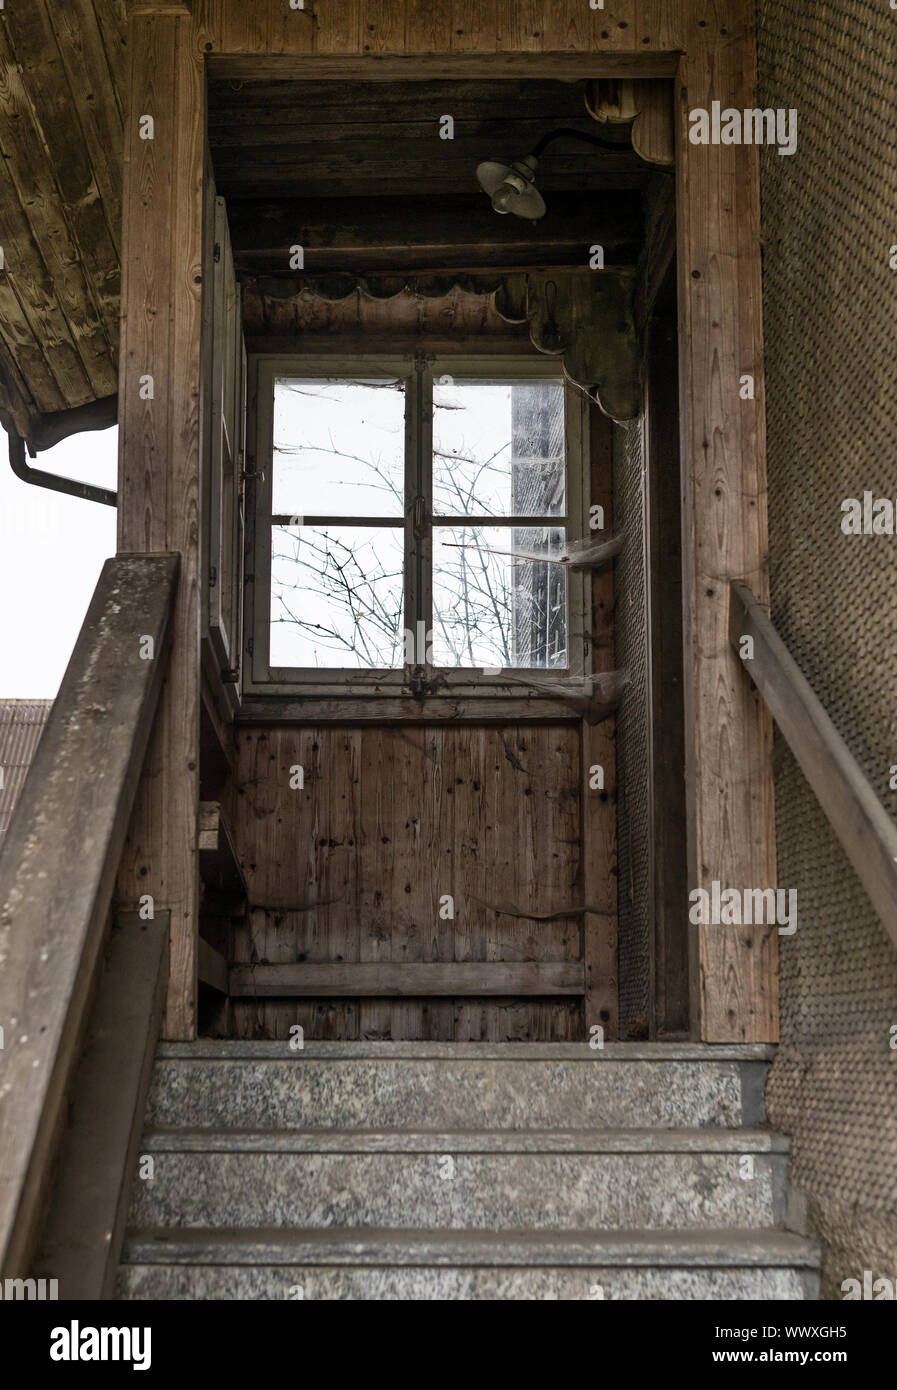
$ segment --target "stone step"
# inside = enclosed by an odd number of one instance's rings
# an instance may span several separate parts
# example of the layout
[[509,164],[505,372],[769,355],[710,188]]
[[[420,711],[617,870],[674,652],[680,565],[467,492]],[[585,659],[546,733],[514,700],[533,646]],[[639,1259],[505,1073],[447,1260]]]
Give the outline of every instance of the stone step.
[[160,1045],[154,1072],[147,1117],[149,1126],[260,1129],[304,1128],[438,1129],[442,1130],[548,1128],[756,1126],[765,1122],[763,1091],[771,1049],[763,1046],[713,1046],[694,1044],[609,1044],[593,1051],[588,1044],[329,1043],[310,1042],[297,1053],[285,1042],[204,1042]]
[[781,1223],[784,1213],[788,1142],[766,1130],[719,1130],[606,1130],[446,1132],[396,1131],[152,1131],[144,1136],[142,1152],[154,1157],[153,1179],[135,1181],[129,1223],[133,1227],[374,1227],[488,1230],[768,1227]]
[[117,1296],[128,1299],[245,1300],[513,1300],[627,1299],[800,1300],[818,1298],[818,1248],[809,1241],[781,1231],[619,1231],[583,1234],[564,1231],[456,1232],[442,1230],[325,1230],[132,1230],[126,1238]]

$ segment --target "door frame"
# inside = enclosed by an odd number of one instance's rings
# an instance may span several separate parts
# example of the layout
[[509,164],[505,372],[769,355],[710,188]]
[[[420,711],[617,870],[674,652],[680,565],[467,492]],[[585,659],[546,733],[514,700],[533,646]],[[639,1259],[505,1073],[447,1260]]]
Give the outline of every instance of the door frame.
[[[756,51],[752,0],[613,0],[613,12],[587,9],[581,0],[559,0],[538,28],[492,3],[462,3],[448,14],[406,1],[403,13],[362,0],[314,17],[265,0],[245,0],[238,6],[195,0],[129,0],[131,66],[126,117],[120,433],[120,550],[174,550],[181,554],[181,580],[169,679],[154,752],[158,776],[138,803],[133,836],[141,846],[119,879],[125,903],[152,880],[172,917],[172,971],[165,1030],[168,1037],[194,1037],[198,900],[195,846],[199,741],[199,667],[196,583],[200,462],[198,401],[206,69],[235,81],[263,76],[344,80],[503,77],[673,78],[676,138],[685,703],[689,884],[773,887],[776,883],[771,720],[747,682],[728,639],[729,580],[741,578],[768,604],[766,485],[761,293],[759,151],[752,145],[692,145],[688,138],[688,113],[717,101],[740,108],[754,106]],[[711,1042],[767,1042],[777,1040],[777,928],[691,928],[692,1036]],[[148,410],[139,379],[155,367],[168,387]],[[140,138],[140,115],[155,114],[155,139]],[[753,397],[742,401],[738,384],[745,373],[754,378]],[[155,321],[155,302],[170,306],[164,325]]]

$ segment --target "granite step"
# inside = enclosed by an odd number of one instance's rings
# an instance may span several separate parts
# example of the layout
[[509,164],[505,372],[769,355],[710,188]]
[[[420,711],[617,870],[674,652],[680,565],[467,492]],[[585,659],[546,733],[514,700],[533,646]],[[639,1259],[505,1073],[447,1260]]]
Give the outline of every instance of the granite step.
[[788,1142],[767,1130],[615,1130],[434,1132],[412,1131],[201,1131],[153,1130],[145,1134],[141,1154],[153,1157],[153,1179],[135,1182],[129,1221],[133,1227],[425,1227],[469,1230],[655,1228],[775,1226],[784,1216]]
[[784,1230],[789,1142],[765,1127],[764,1086],[771,1047],[680,1044],[501,1044],[309,1042],[297,1052],[288,1041],[165,1043],[158,1050],[117,1291],[121,1299],[335,1300],[812,1299],[818,1297],[818,1251],[812,1243]]
[[203,1042],[160,1046],[146,1115],[148,1126],[269,1129],[294,1128],[513,1129],[565,1127],[750,1127],[765,1123],[763,1088],[771,1049],[760,1046],[711,1047],[689,1044],[609,1044],[593,1051],[588,1044],[311,1043],[296,1053],[287,1042]]
[[124,1248],[118,1287],[119,1298],[174,1300],[550,1300],[802,1300],[818,1298],[818,1248],[811,1242],[787,1232],[723,1230],[692,1231],[532,1232],[454,1232],[433,1229],[352,1231],[329,1228],[322,1230],[132,1230]]

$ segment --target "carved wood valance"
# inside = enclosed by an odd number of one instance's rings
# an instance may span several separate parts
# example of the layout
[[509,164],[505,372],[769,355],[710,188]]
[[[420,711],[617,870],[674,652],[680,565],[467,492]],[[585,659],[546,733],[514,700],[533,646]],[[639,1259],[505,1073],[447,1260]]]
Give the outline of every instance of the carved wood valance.
[[633,313],[634,270],[557,270],[491,275],[356,276],[347,274],[256,277],[247,283],[263,299],[291,299],[304,292],[329,302],[341,301],[356,293],[383,301],[403,295],[429,299],[444,298],[457,289],[480,297],[492,295],[497,313],[508,323],[528,323],[531,340],[539,351],[562,360],[565,374],[569,380],[593,395],[606,415],[621,422],[637,416],[640,403],[640,351]]

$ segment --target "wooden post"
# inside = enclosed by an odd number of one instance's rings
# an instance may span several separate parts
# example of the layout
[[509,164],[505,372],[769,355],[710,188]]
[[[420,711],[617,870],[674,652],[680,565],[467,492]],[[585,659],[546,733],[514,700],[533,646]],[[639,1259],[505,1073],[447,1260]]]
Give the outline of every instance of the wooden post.
[[[586,969],[585,1023],[587,1036],[594,1025],[601,1026],[608,1041],[619,1038],[617,858],[616,819],[617,808],[615,719],[610,718],[597,725],[582,724],[583,836],[584,901],[598,910],[583,914],[583,950]],[[613,536],[612,423],[594,406],[589,415],[591,487],[587,502],[604,508],[604,530],[594,535],[596,540]],[[591,659],[594,674],[614,670],[614,575],[611,567],[590,575],[592,624]]]
[[[763,888],[776,886],[770,719],[743,674],[728,639],[729,579],[744,577],[762,601],[768,597],[766,490],[762,368],[759,152],[752,144],[690,144],[688,114],[695,109],[711,110],[712,101],[741,110],[755,105],[754,0],[734,0],[723,8],[690,0],[685,6],[682,60],[677,81],[678,213],[681,439],[683,530],[684,683],[690,888]],[[705,1041],[774,1041],[777,1037],[777,926],[692,925],[692,1031]],[[741,378],[752,376],[754,399],[741,399]]]
[[170,979],[163,1034],[172,1040],[195,1037],[198,917],[197,812],[199,784],[199,693],[200,671],[198,594],[200,441],[199,421],[205,77],[192,17],[132,12],[129,25],[130,83],[125,132],[122,323],[119,381],[119,482],[118,543],[120,551],[180,553],[181,563],[170,668],[120,870],[117,896],[124,907],[134,906],[144,894],[170,914]]
[[682,704],[682,665],[681,536],[678,437],[678,385],[675,363],[677,332],[673,316],[662,313],[650,318],[646,343],[645,453],[648,622],[651,635],[649,721],[652,760],[651,799],[652,854],[650,896],[653,928],[652,1036],[681,1035],[689,1029],[688,917],[684,907],[688,898],[684,772],[684,718]]

